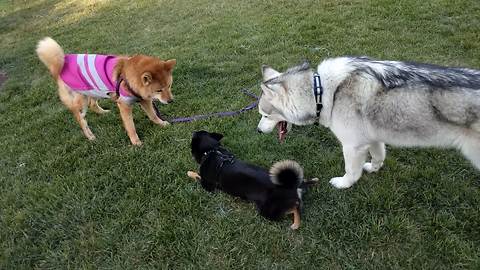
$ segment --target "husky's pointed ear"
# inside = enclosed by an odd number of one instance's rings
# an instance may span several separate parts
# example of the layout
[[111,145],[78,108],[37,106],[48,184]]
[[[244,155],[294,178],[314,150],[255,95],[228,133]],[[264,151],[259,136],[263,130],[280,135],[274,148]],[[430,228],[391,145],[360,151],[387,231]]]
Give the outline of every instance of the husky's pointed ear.
[[279,76],[282,73],[280,73],[269,66],[265,65],[262,65],[262,69],[263,81],[267,81]]
[[275,95],[276,94],[274,89],[270,88],[266,85],[265,84],[261,84],[261,89],[264,96],[269,99],[273,98]]
[[219,141],[224,137],[222,134],[213,132],[214,133],[210,133],[210,136],[216,140]]
[[279,94],[286,92],[287,90],[284,85],[282,81],[276,82],[275,79],[273,81],[271,80],[262,84],[261,85],[262,90],[264,95],[271,98],[276,96]]
[[306,70],[310,68],[310,62],[307,60],[303,60],[302,64],[300,64],[299,69],[300,70]]

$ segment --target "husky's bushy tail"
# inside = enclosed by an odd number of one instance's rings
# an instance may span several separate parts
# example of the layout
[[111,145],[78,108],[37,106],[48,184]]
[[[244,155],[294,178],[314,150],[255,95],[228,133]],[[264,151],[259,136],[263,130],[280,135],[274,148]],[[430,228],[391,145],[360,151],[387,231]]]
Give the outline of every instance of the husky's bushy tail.
[[298,188],[302,184],[304,177],[303,169],[297,162],[290,160],[280,161],[275,163],[270,169],[270,178],[273,183],[288,189]]
[[41,61],[45,64],[50,71],[55,80],[58,78],[60,74],[64,64],[64,57],[65,57],[63,49],[60,46],[56,41],[49,37],[47,37],[41,40],[40,40],[36,48],[36,52]]

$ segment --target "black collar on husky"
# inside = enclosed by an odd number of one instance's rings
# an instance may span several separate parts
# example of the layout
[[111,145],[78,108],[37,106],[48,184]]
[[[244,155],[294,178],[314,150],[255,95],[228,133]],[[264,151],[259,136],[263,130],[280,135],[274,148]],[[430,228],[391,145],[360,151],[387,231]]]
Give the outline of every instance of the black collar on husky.
[[320,114],[323,107],[322,98],[323,92],[323,88],[321,84],[320,75],[316,72],[314,72],[313,77],[313,92],[315,97],[316,105],[316,113],[317,121],[314,123],[318,125],[319,124]]
[[137,92],[132,89],[127,80],[126,81],[123,77],[119,76],[118,81],[117,79],[115,91],[118,99],[119,96],[120,98],[120,85],[122,81],[124,82],[127,89],[131,94],[137,98],[137,101],[139,101],[143,100],[142,96],[140,96]]

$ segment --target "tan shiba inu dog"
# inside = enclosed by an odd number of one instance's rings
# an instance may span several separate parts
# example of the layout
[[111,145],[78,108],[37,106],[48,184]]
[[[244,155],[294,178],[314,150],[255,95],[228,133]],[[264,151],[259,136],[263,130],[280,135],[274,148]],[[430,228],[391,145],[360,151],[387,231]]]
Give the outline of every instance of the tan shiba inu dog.
[[90,140],[94,140],[95,136],[90,129],[85,118],[88,107],[100,114],[107,112],[98,105],[97,98],[111,98],[117,102],[123,123],[132,144],[137,145],[143,144],[136,133],[132,115],[132,105],[138,101],[151,121],[163,127],[167,126],[169,123],[160,119],[154,111],[152,100],[158,99],[165,104],[173,102],[173,95],[171,90],[173,69],[176,63],[175,59],[164,61],[157,58],[143,55],[138,55],[130,57],[126,56],[87,54],[65,54],[59,44],[52,39],[47,37],[39,42],[36,51],[39,58],[47,67],[57,83],[59,96],[64,105],[71,111],[86,137]]

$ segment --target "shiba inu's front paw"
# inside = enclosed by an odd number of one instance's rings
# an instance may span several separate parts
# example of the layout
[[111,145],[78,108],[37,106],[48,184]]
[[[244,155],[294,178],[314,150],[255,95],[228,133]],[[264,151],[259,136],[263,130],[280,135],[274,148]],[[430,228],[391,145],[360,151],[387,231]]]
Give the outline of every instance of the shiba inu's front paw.
[[162,121],[158,123],[161,127],[166,127],[172,124],[168,123],[170,122],[164,121]]
[[369,173],[377,172],[380,169],[383,164],[384,163],[379,164],[375,164],[370,162],[368,162],[363,165],[363,170],[364,170]]
[[331,184],[336,188],[339,189],[345,189],[351,187],[354,183],[354,181],[351,181],[351,180],[344,177],[334,177],[336,178],[332,178],[329,182]]
[[135,139],[131,140],[132,145],[136,146],[140,146],[142,145],[142,141],[141,140],[137,138],[138,139]]
[[92,131],[88,129],[84,131],[84,135],[86,136],[88,140],[92,141],[96,139],[96,138]]

